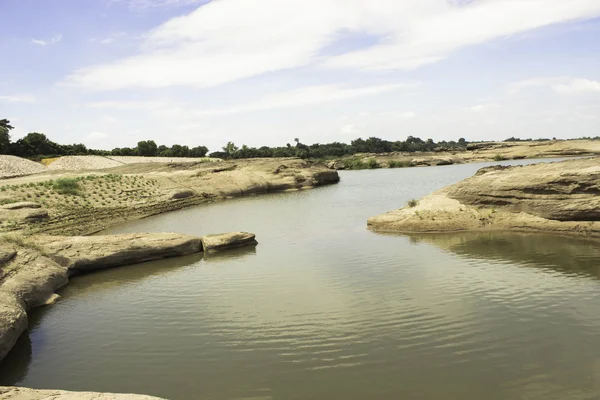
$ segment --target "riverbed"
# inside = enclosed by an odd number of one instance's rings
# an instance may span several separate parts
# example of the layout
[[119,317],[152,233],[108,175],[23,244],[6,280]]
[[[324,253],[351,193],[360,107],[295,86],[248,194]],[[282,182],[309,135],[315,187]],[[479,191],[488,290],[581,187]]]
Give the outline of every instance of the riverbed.
[[[258,247],[141,264],[77,277],[58,293],[63,297],[55,306],[32,311],[30,329],[0,366],[0,384],[71,390],[142,393],[173,399],[473,399],[600,399],[600,251],[596,242],[545,235],[497,233],[405,236],[377,234],[366,230],[366,218],[403,206],[406,202],[470,176],[489,163],[434,167],[340,172],[342,183],[312,190],[242,198],[166,214],[122,225],[104,233],[175,231],[194,235],[243,230],[257,234]],[[503,162],[522,165],[531,161]]]

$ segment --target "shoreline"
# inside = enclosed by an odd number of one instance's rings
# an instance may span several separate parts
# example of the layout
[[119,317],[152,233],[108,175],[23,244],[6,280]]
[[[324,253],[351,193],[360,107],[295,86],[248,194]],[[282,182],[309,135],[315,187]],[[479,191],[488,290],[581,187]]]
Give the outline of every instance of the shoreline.
[[[101,269],[125,266],[148,261],[211,251],[223,251],[233,247],[257,245],[254,235],[242,232],[197,237],[173,233],[109,235],[87,236],[115,225],[155,215],[236,197],[308,189],[340,182],[338,173],[321,166],[294,159],[275,159],[214,163],[197,165],[181,164],[144,164],[120,167],[110,170],[32,175],[24,178],[0,181],[0,187],[5,186],[0,195],[0,229],[0,362],[9,353],[28,326],[28,311],[34,308],[53,304],[60,298],[54,291],[68,284],[70,276]],[[0,387],[1,398],[30,398],[93,399],[103,396],[108,399],[158,399],[148,396],[36,390],[16,387]],[[59,179],[67,179],[75,188],[73,192],[63,192],[56,185]],[[30,201],[30,196],[39,199],[42,192],[53,200],[42,202]],[[114,201],[105,193],[115,193]],[[58,180],[49,181],[50,176]],[[95,198],[100,191],[100,199]]]
[[[24,234],[90,235],[116,225],[168,212],[243,196],[308,189],[340,182],[339,174],[320,164],[314,164],[298,159],[254,159],[194,164],[186,163],[154,163],[129,165],[103,170],[31,175],[17,179],[0,180],[0,232],[20,232]],[[57,185],[66,181],[73,186],[67,190]]]
[[600,237],[600,188],[597,180],[600,175],[600,157],[524,166],[496,166],[480,169],[474,176],[430,194],[418,201],[414,200],[403,208],[369,218],[367,224],[372,231],[385,233],[424,233],[428,234],[472,231],[477,232],[494,231],[550,233],[596,239]]

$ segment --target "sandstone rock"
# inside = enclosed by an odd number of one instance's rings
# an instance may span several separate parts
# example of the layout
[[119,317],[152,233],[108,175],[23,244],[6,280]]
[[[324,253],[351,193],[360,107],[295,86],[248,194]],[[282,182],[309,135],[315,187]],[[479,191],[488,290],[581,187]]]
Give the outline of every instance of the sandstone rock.
[[318,172],[313,175],[312,181],[314,184],[314,186],[320,186],[322,185],[338,183],[340,180],[339,174],[335,171],[328,170],[326,171]]
[[447,196],[469,205],[494,207],[515,212],[523,212],[547,219],[562,221],[593,221],[600,220],[600,159],[576,160],[558,163],[543,163],[534,165],[503,168],[487,168],[479,172],[474,176],[447,188]]
[[[27,329],[28,321],[26,312],[23,306],[14,295],[0,291],[0,361],[8,354],[15,344],[20,335]],[[2,399],[1,395],[0,393],[0,399]]]
[[153,233],[151,234],[131,234],[82,237],[55,237],[51,236],[39,237],[36,240],[52,258],[73,272],[107,268],[165,258],[192,254],[202,251],[202,244],[200,238],[186,235],[171,233]]
[[175,191],[171,194],[170,199],[182,199],[194,196],[197,194],[193,191],[188,189],[182,189],[184,190],[179,190]]
[[72,392],[57,390],[42,390],[14,387],[0,387],[0,399],[3,400],[86,400],[161,400],[160,398],[143,395],[131,394],[118,394],[108,393],[86,392]]
[[38,209],[36,210],[32,210],[22,214],[22,217],[24,221],[31,221],[45,219],[49,217],[49,214],[47,210],[43,209]]
[[227,248],[251,245],[256,245],[255,235],[251,233],[241,232],[236,232],[234,233],[214,234],[201,237],[203,247],[205,251],[214,250],[221,250]]
[[0,207],[0,208],[8,210],[29,209],[34,209],[41,208],[41,205],[33,202],[18,202],[16,203],[12,203],[1,206]]
[[378,231],[413,232],[442,232],[468,230],[512,230],[554,232],[600,237],[600,158],[566,161],[558,163],[544,163],[526,166],[510,167],[495,166],[482,169],[474,176],[422,198],[415,207],[407,207],[370,218],[368,224],[371,229]]
[[15,257],[16,253],[16,251],[8,250],[0,250],[0,267],[1,267],[5,264],[10,261]]

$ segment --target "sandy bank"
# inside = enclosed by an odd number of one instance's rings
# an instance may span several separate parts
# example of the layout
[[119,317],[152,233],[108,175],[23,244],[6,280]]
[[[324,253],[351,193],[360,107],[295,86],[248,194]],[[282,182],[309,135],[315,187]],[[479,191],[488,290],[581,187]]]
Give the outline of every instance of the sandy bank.
[[437,232],[495,230],[533,231],[572,234],[591,237],[600,237],[600,171],[600,158],[510,167],[491,167],[482,169],[474,176],[424,197],[415,204],[368,219],[368,226],[375,231],[402,232]]
[[[281,191],[305,189],[339,182],[338,174],[322,165],[309,163],[298,159],[254,159],[222,162],[205,162],[129,164],[110,169],[74,173],[58,171],[5,180],[0,180],[0,231],[23,231],[29,234],[45,233],[69,235],[84,235],[96,232],[115,224],[183,208],[239,196]],[[5,209],[8,204],[16,202],[35,203],[42,206],[37,208]],[[65,178],[77,181],[75,189],[66,193],[57,182]]]

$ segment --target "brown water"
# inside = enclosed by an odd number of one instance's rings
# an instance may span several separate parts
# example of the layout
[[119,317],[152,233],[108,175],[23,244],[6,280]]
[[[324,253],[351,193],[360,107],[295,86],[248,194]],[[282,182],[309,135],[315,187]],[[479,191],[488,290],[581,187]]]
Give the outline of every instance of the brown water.
[[561,237],[502,233],[400,236],[375,234],[365,229],[367,217],[402,206],[405,202],[473,174],[482,164],[411,169],[343,172],[341,184],[315,190],[240,199],[150,218],[120,227],[111,232],[170,231],[198,234],[244,229],[258,234],[258,247],[213,255],[166,260],[100,272],[76,278],[60,292],[62,300],[54,306],[32,312],[29,335],[23,335],[17,347],[0,366],[0,383],[42,388],[144,393],[175,399],[457,399],[466,400],[497,399],[600,399],[600,247],[596,243]]

